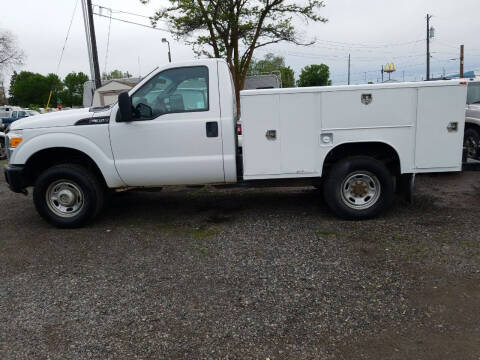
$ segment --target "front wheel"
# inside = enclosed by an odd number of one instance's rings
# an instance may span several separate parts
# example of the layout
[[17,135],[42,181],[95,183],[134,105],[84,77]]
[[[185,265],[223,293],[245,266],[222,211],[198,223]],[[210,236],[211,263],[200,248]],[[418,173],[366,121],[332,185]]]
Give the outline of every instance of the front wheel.
[[33,199],[37,210],[41,216],[49,222],[58,227],[65,228],[71,228],[80,227],[97,215],[103,206],[104,200],[104,189],[98,178],[89,170],[82,166],[74,164],[62,164],[50,168],[46,170],[40,175],[36,181],[33,194]]
[[390,206],[393,198],[394,188],[392,176],[389,171],[383,163],[371,157],[365,156],[355,156],[337,162],[331,169],[326,178],[324,185],[324,197],[327,204],[332,211],[339,217],[349,220],[361,220],[375,217]]

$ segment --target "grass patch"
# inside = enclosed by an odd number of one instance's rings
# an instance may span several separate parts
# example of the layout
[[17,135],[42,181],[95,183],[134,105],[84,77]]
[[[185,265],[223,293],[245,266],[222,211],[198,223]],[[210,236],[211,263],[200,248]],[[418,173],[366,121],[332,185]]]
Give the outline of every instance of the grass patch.
[[218,229],[212,226],[211,227],[205,226],[193,227],[182,225],[177,225],[169,223],[160,223],[156,225],[157,230],[171,234],[187,236],[192,237],[196,239],[201,240],[207,239],[213,237],[218,233]]
[[317,230],[315,233],[317,237],[336,237],[337,235],[337,233],[329,230]]
[[168,223],[161,223],[157,225],[157,229],[161,232],[173,235],[188,237],[193,239],[192,249],[194,253],[203,257],[207,257],[212,255],[212,250],[207,241],[217,235],[219,231],[216,227],[212,226],[200,226],[196,227],[194,226],[176,225]]
[[480,241],[472,240],[465,240],[463,241],[462,241],[458,244],[459,248],[463,250],[469,256],[474,256],[479,254],[480,252]]
[[386,250],[395,257],[399,257],[401,260],[409,262],[422,260],[432,255],[432,248],[425,244],[420,243],[399,235],[395,235],[390,243],[386,244],[387,245]]

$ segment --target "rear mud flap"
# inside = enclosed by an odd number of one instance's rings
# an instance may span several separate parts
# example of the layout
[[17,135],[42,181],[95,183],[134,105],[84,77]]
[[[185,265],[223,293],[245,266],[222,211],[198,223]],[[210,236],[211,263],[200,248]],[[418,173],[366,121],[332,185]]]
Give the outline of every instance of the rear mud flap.
[[403,174],[397,177],[397,193],[405,199],[408,203],[413,204],[413,196],[415,180],[415,174]]

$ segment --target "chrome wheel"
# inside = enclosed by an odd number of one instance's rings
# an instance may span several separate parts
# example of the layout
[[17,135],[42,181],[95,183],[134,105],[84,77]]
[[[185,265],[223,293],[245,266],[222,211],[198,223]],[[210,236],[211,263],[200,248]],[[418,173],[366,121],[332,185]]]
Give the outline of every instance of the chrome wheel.
[[342,183],[341,192],[341,197],[344,204],[353,209],[358,210],[369,208],[377,202],[381,193],[381,184],[377,177],[373,174],[367,171],[356,171],[356,172],[349,174]]
[[46,201],[49,208],[52,212],[61,217],[69,218],[78,214],[82,209],[84,205],[84,194],[80,187],[74,182],[70,180],[58,180],[50,184],[46,192]]

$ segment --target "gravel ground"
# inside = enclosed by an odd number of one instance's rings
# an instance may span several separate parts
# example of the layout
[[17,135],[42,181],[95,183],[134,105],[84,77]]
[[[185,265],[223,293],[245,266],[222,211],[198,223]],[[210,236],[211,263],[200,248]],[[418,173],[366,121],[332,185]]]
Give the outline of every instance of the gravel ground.
[[479,359],[480,353],[480,195],[479,172],[418,177],[414,206],[397,199],[392,211],[379,219],[361,222],[339,221],[328,212],[317,191],[309,188],[277,189],[167,189],[161,192],[129,192],[116,195],[103,215],[93,225],[77,230],[58,230],[43,222],[35,212],[31,198],[11,193],[0,179],[0,359],[157,359],[161,358],[272,359]]

